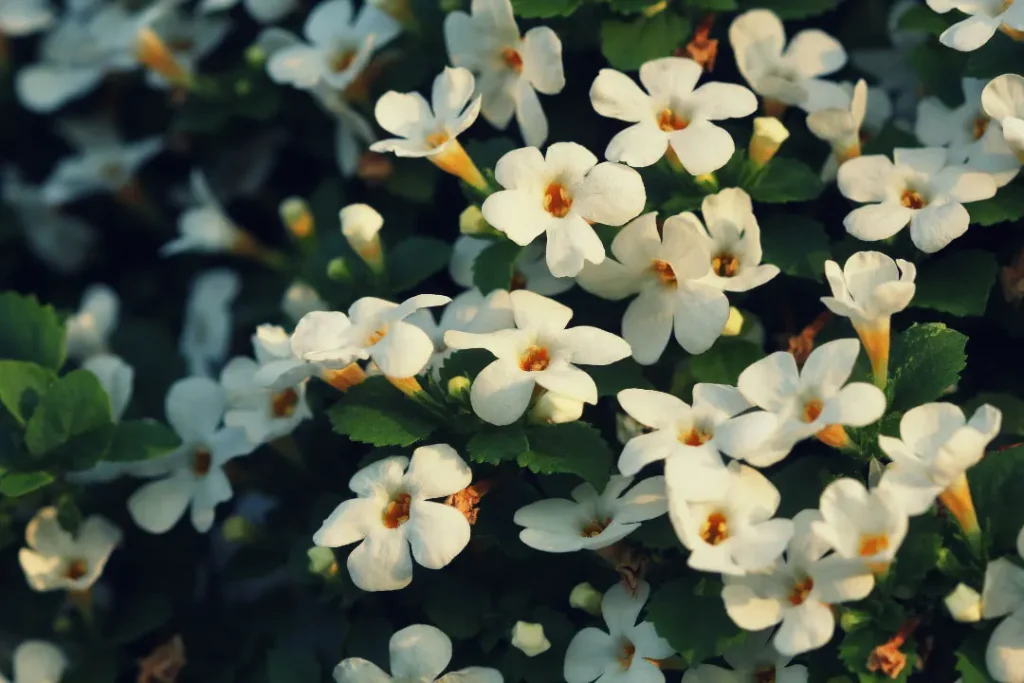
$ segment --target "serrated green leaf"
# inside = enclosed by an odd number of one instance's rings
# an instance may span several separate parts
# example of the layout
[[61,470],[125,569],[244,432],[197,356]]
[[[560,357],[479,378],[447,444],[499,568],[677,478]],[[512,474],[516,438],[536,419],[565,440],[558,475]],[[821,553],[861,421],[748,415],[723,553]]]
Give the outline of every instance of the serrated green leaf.
[[643,373],[643,367],[633,360],[628,358],[609,365],[588,367],[587,372],[594,380],[598,388],[598,397],[616,396],[620,390],[631,388],[640,388],[651,389],[655,388],[646,378]]
[[109,451],[105,460],[113,462],[129,462],[147,460],[159,457],[168,453],[181,445],[181,440],[170,428],[161,423],[149,420],[129,420],[117,424]]
[[929,572],[937,567],[943,547],[942,522],[932,513],[911,518],[907,535],[897,553],[893,574],[896,585],[903,586],[916,591]]
[[745,635],[726,614],[720,593],[721,585],[718,580],[694,574],[690,576],[666,582],[653,592],[649,601],[647,620],[653,623],[659,635],[666,640],[684,659],[689,667],[720,655],[727,649],[743,640]]
[[581,0],[512,0],[514,15],[525,18],[547,18],[571,15],[581,3]]
[[519,426],[513,426],[499,429],[486,429],[474,435],[467,444],[467,452],[470,460],[480,463],[497,464],[506,461],[513,461],[521,454],[526,452],[530,447],[525,433]]
[[44,458],[74,470],[86,469],[92,466],[108,452],[114,433],[109,396],[93,373],[86,370],[76,370],[60,378],[43,397],[26,426],[25,443],[29,452],[38,458]]
[[930,323],[926,324],[916,324],[893,338],[890,362],[890,380],[893,396],[889,408],[894,411],[903,411],[937,399],[958,383],[960,374],[966,365],[966,336],[941,324]]
[[1017,536],[1024,524],[1024,507],[1019,502],[1024,499],[1024,447],[1019,446],[1005,450],[990,452],[976,465],[968,470],[968,480],[980,527],[991,547],[993,557],[1014,552]]
[[473,281],[475,286],[485,295],[497,289],[509,290],[514,276],[514,264],[522,250],[520,246],[506,239],[495,241],[478,254],[473,265]]
[[773,215],[761,223],[761,240],[763,252],[762,262],[775,265],[784,273],[788,275],[822,281],[824,272],[824,262],[831,257],[829,239],[824,227],[820,222],[808,217],[796,215]]
[[8,497],[17,497],[28,494],[49,484],[54,480],[53,476],[46,472],[40,471],[38,472],[10,472],[0,477],[0,493]]
[[987,226],[1018,220],[1024,216],[1024,188],[1019,184],[1013,183],[1000,189],[995,196],[990,199],[968,203],[964,205],[969,212],[972,224]]
[[569,423],[530,427],[527,431],[529,450],[520,454],[517,459],[518,464],[540,474],[567,473],[578,475],[601,491],[609,479],[613,454],[597,429],[586,423],[577,421]]
[[343,398],[327,412],[335,431],[346,436],[352,440],[377,446],[408,446],[424,439],[436,430],[438,424],[430,415],[393,386],[383,377],[371,377],[362,383],[348,390]]
[[797,2],[793,0],[741,0],[740,5],[742,10],[755,9],[769,9],[776,13],[783,20],[795,19],[802,19],[823,14],[836,8],[840,0],[801,0]]
[[1024,436],[1024,400],[1013,395],[1004,393],[982,392],[964,404],[963,409],[968,418],[983,404],[989,404],[1000,410],[1002,417],[1000,433],[1018,436]]
[[689,359],[689,370],[696,382],[726,384],[735,385],[740,373],[751,364],[765,356],[763,349],[758,345],[747,341],[731,338],[720,338],[712,348],[705,352]]
[[998,274],[998,265],[992,253],[981,250],[966,250],[936,257],[919,268],[912,306],[932,309],[959,316],[981,316],[985,312],[990,292]]
[[905,10],[900,16],[898,26],[900,30],[922,32],[937,35],[941,34],[950,24],[946,17],[935,12],[923,5],[914,5]]
[[304,681],[321,681],[321,668],[314,651],[310,648],[304,647],[290,647],[278,646],[269,651],[266,658],[266,673],[268,683],[298,683]]
[[649,18],[642,16],[632,20],[607,20],[601,23],[601,51],[612,67],[622,70],[633,70],[650,60],[671,55],[675,49],[686,42],[691,32],[690,20],[667,9]]
[[392,291],[403,292],[411,289],[433,275],[445,269],[450,259],[451,245],[441,240],[417,236],[414,236],[403,240],[386,253],[388,276]]
[[12,292],[0,293],[0,320],[6,321],[0,328],[0,358],[32,362],[55,371],[59,370],[64,363],[65,357],[65,331],[52,307],[40,305],[34,297],[22,296]]
[[744,189],[749,193],[753,200],[768,203],[784,203],[809,201],[817,198],[823,190],[824,186],[818,173],[802,162],[784,157],[775,157],[756,174]]
[[43,397],[57,378],[52,370],[30,362],[0,360],[0,401],[7,410],[20,424],[25,425]]

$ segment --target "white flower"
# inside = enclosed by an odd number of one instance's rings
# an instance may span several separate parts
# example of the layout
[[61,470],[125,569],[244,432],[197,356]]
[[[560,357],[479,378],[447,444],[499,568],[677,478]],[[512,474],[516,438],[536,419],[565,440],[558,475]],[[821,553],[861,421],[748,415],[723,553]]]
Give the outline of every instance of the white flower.
[[624,165],[608,162],[599,163],[596,157],[582,146],[572,142],[559,142],[549,146],[545,155],[533,146],[507,152],[495,166],[495,179],[505,189],[488,196],[481,207],[486,221],[522,247],[547,234],[546,262],[555,277],[576,276],[585,262],[600,263],[605,257],[604,246],[590,223],[620,226],[640,214],[646,202],[646,194],[641,177],[636,171]]
[[733,386],[699,383],[693,387],[693,406],[670,394],[644,389],[628,389],[618,392],[619,403],[629,416],[652,431],[635,436],[626,443],[618,462],[620,472],[631,476],[653,461],[666,460],[666,474],[670,469],[678,473],[679,486],[684,486],[687,494],[695,494],[704,491],[722,491],[730,479],[720,453],[734,449],[745,452],[754,445],[742,445],[746,431],[732,429],[732,418],[752,406]]
[[879,435],[879,445],[892,462],[886,470],[879,486],[891,493],[909,515],[923,514],[939,495],[956,484],[968,469],[982,459],[987,445],[998,434],[1001,424],[1001,412],[988,404],[979,407],[968,423],[961,408],[949,403],[928,403],[905,412],[900,421],[900,439]]
[[912,8],[920,6],[918,0],[898,0],[890,7],[887,23],[890,46],[853,49],[850,56],[854,66],[873,77],[894,99],[894,108],[897,115],[901,120],[913,121],[918,101],[919,82],[917,74],[909,62],[908,55],[911,49],[928,38],[927,34],[918,30],[900,29],[899,24],[904,14]]
[[[167,47],[171,58],[187,73],[193,72],[199,61],[220,45],[232,27],[232,21],[226,17],[210,17],[202,13],[190,13],[178,10],[164,13],[152,23],[151,28]],[[165,89],[171,86],[170,82],[153,69],[148,69],[146,75],[147,81],[153,86]]]
[[470,537],[470,526],[463,514],[454,508],[431,500],[456,493],[471,484],[472,474],[468,466],[453,448],[445,443],[416,448],[411,459],[401,456],[387,457],[363,468],[352,477],[348,486],[357,496],[340,504],[312,537],[317,546],[336,547],[359,543],[347,559],[348,571],[355,585],[366,591],[398,590],[410,584],[413,576],[412,559],[428,569],[440,569],[448,565],[466,546]]
[[578,421],[582,416],[585,404],[580,400],[549,391],[543,391],[530,409],[528,415],[528,421],[533,423],[548,424],[558,424]]
[[314,311],[324,311],[328,309],[328,305],[310,285],[297,279],[288,287],[282,298],[281,309],[284,314],[294,322],[298,321],[307,314]]
[[341,232],[350,246],[366,264],[375,270],[380,271],[383,266],[383,256],[379,234],[384,222],[383,218],[372,206],[360,203],[347,205],[340,210],[339,217]]
[[231,332],[231,309],[240,287],[239,277],[234,271],[223,269],[213,269],[200,274],[192,282],[185,312],[185,319],[179,343],[179,348],[189,367],[189,375],[210,375],[216,364],[222,362],[228,351]]
[[513,628],[511,642],[512,646],[519,650],[529,657],[534,657],[550,649],[551,644],[545,635],[542,624],[517,621]]
[[10,682],[0,673],[0,683],[59,683],[67,666],[67,661],[61,650],[49,642],[38,640],[23,641],[14,651],[13,660],[13,678]]
[[244,430],[220,427],[226,407],[226,397],[222,388],[214,381],[205,377],[190,377],[175,382],[168,391],[165,401],[166,420],[182,440],[181,446],[171,453],[159,459],[160,470],[147,472],[139,476],[162,477],[137,489],[128,500],[128,509],[135,523],[147,532],[159,535],[170,530],[191,506],[191,521],[195,529],[202,533],[208,532],[214,523],[216,506],[231,499],[234,491],[222,467],[231,459],[251,453],[257,446],[247,439]]
[[25,36],[47,28],[51,25],[54,19],[54,12],[49,0],[1,0],[0,5],[0,34],[13,37]]
[[64,590],[82,592],[89,590],[100,577],[111,554],[122,538],[121,531],[106,519],[100,516],[92,516],[83,521],[77,533],[73,535],[60,526],[57,509],[51,506],[39,509],[26,528],[26,542],[29,547],[20,549],[18,557],[29,584],[36,591]]
[[306,401],[306,381],[301,381],[292,386],[274,390],[257,383],[255,378],[259,368],[272,361],[290,358],[289,336],[282,328],[270,325],[261,325],[252,339],[255,358],[235,357],[226,364],[220,375],[220,383],[226,394],[227,408],[224,417],[224,426],[242,428],[251,442],[258,444],[268,442],[291,433],[304,420],[313,417]]
[[981,102],[984,112],[993,120],[999,123],[1004,140],[1014,155],[1024,163],[1024,77],[1017,74],[1005,74],[994,79],[987,84],[981,94]]
[[1006,142],[1000,122],[991,118],[983,109],[982,95],[987,84],[984,79],[964,78],[962,82],[965,103],[953,109],[948,108],[936,97],[923,98],[918,106],[915,134],[925,146],[948,147],[950,162],[965,163],[972,169],[986,172],[992,175],[998,187],[1008,184],[1020,171],[1021,163]]
[[780,556],[793,534],[793,522],[786,519],[772,519],[781,500],[778,490],[760,472],[737,462],[731,462],[726,471],[728,476],[724,486],[712,486],[701,492],[700,481],[694,481],[682,470],[670,467],[673,461],[669,459],[666,469],[666,485],[669,501],[669,515],[676,533],[684,546],[690,550],[688,565],[697,570],[738,575],[768,567]]
[[339,663],[333,672],[336,683],[401,683],[414,680],[418,683],[502,683],[503,679],[501,673],[495,669],[482,667],[471,667],[440,676],[451,660],[452,652],[451,640],[440,630],[431,625],[413,625],[396,632],[391,638],[389,644],[391,675],[386,674],[376,664],[361,658],[348,658]]
[[445,343],[452,349],[479,348],[488,349],[497,359],[482,370],[473,382],[471,390],[471,404],[477,415],[487,422],[497,425],[511,424],[524,414],[537,386],[589,404],[596,404],[598,396],[595,381],[575,365],[608,365],[629,356],[629,345],[617,336],[594,327],[582,326],[565,329],[573,314],[571,309],[557,302],[529,291],[519,290],[509,294],[517,328],[484,334],[452,331],[445,334]]
[[111,407],[111,414],[114,422],[120,421],[130,401],[133,389],[134,375],[134,369],[120,357],[112,354],[100,353],[87,358],[82,364],[82,368],[93,373],[109,396]]
[[808,669],[803,665],[790,665],[790,657],[781,655],[769,642],[774,629],[769,629],[748,635],[742,643],[726,650],[722,656],[732,669],[727,669],[711,664],[702,664],[687,670],[682,679],[683,683],[747,683],[763,681],[772,681],[776,683],[808,683]]
[[[1024,668],[1024,570],[1006,558],[999,558],[989,563],[986,570],[982,595],[982,616],[987,619],[1007,616],[995,629],[990,638],[986,653],[986,664],[990,675],[1001,683],[1020,683],[1020,673]],[[1017,536],[1017,553],[1024,559],[1024,527]]]
[[[705,352],[721,334],[729,315],[729,301],[719,288],[702,279],[711,272],[711,254],[707,251],[709,240],[680,220],[667,220],[659,236],[655,213],[647,213],[633,220],[616,235],[611,245],[611,253],[617,260],[607,258],[599,264],[586,264],[576,279],[581,287],[603,298],[615,300],[637,295],[627,308],[622,321],[622,335],[631,346],[634,359],[646,366],[660,359],[674,331],[677,342],[691,354]],[[714,203],[704,200],[709,208]]]
[[[545,261],[544,245],[539,242],[535,242],[523,248],[513,264],[512,288],[529,290],[545,296],[555,296],[572,288],[575,282],[571,277],[558,278],[552,275]],[[481,252],[495,242],[491,240],[462,235],[455,240],[449,267],[449,274],[453,281],[464,287],[469,288],[474,286],[473,275],[475,261]]]
[[221,204],[214,195],[201,171],[195,168],[190,175],[190,185],[195,205],[181,213],[178,218],[179,237],[161,246],[160,252],[164,257],[187,252],[212,253],[231,252],[240,247],[246,236],[229,217]]
[[747,400],[767,413],[752,413],[737,419],[736,429],[750,429],[747,439],[756,441],[755,431],[766,439],[763,443],[747,452],[730,453],[760,467],[765,467],[784,459],[796,442],[814,435],[827,444],[843,448],[849,440],[842,426],[862,427],[877,421],[885,412],[886,400],[882,391],[871,384],[859,382],[847,383],[860,350],[860,343],[854,339],[840,339],[820,345],[811,352],[802,369],[798,369],[794,356],[787,352],[777,352],[752,364],[742,372],[737,386]]
[[[276,23],[294,10],[298,4],[296,0],[242,0],[243,5],[251,17],[260,23],[265,24]],[[197,6],[197,12],[208,13],[229,9],[238,4],[239,0],[202,0]]]
[[927,4],[932,10],[943,14],[955,9],[969,16],[946,29],[940,36],[940,43],[966,53],[975,50],[986,44],[1000,27],[1016,31],[1024,30],[1024,5],[1005,0],[927,0]]
[[751,91],[741,85],[712,82],[695,89],[704,67],[689,58],[666,57],[644,63],[639,70],[640,80],[647,92],[642,91],[633,80],[621,72],[607,68],[600,71],[590,89],[591,102],[597,114],[635,124],[615,135],[604,152],[608,159],[638,167],[650,166],[662,158],[669,147],[689,174],[698,175],[714,172],[726,164],[735,152],[735,145],[729,133],[713,122],[717,120],[746,117],[757,110],[757,99]]
[[[280,348],[275,348],[273,354],[275,358],[260,366],[254,379],[257,384],[279,390],[297,385],[304,379],[344,368],[357,360],[365,360],[369,354],[362,348],[349,341],[347,335],[351,332],[352,323],[345,314],[327,311],[312,311],[301,318],[290,336]],[[274,344],[277,340],[275,336],[260,340],[265,344]],[[263,336],[265,328],[257,330],[257,336]]]
[[862,78],[856,84],[846,106],[824,108],[809,113],[806,119],[807,126],[812,134],[831,145],[834,155],[843,161],[860,155],[860,132],[866,116],[868,97],[868,86]]
[[908,527],[908,518],[898,500],[884,489],[878,488],[868,491],[858,480],[842,478],[831,482],[822,493],[819,503],[821,519],[811,522],[811,529],[816,536],[835,550],[837,555],[874,571],[884,571],[894,558],[907,533]]
[[117,325],[120,311],[120,300],[116,291],[107,285],[95,284],[87,287],[83,294],[78,311],[69,317],[66,322],[66,355],[73,360],[81,361],[107,350],[109,337]]
[[567,683],[590,683],[596,680],[621,683],[663,683],[664,675],[655,662],[673,655],[674,651],[667,641],[658,635],[653,623],[645,621],[637,624],[637,620],[650,594],[650,585],[643,581],[639,581],[635,593],[631,593],[622,582],[618,583],[606,592],[602,601],[601,609],[608,632],[592,627],[584,628],[573,637],[566,652],[563,673]]
[[887,331],[890,316],[905,309],[909,304],[915,293],[916,266],[902,259],[894,260],[883,253],[872,251],[861,251],[849,257],[842,269],[835,261],[826,260],[825,271],[832,293],[832,297],[822,297],[820,301],[835,314],[849,318],[855,327],[879,328],[884,326]]
[[846,64],[847,56],[843,46],[832,37],[817,29],[807,29],[796,34],[787,46],[784,26],[776,14],[770,10],[758,9],[743,13],[732,22],[729,29],[729,40],[734,50],[739,71],[753,90],[764,97],[786,105],[797,105],[810,113],[843,99],[840,86],[818,78],[839,70]]
[[963,583],[959,583],[944,599],[944,603],[951,617],[956,621],[963,623],[972,623],[980,621],[982,617],[982,604],[981,595],[974,589]]
[[526,528],[520,532],[520,540],[530,547],[547,552],[570,552],[583,549],[594,550],[607,547],[619,541],[640,527],[640,523],[667,513],[664,477],[651,477],[640,482],[624,493],[633,482],[633,477],[613,475],[600,496],[590,483],[579,484],[572,492],[573,501],[557,498],[538,501],[516,510],[513,522]]
[[453,351],[446,347],[445,336],[448,331],[454,330],[482,334],[510,328],[515,325],[509,293],[503,290],[495,290],[485,297],[478,289],[470,289],[455,297],[445,308],[439,319],[435,321],[434,315],[430,311],[422,309],[410,316],[407,320],[421,329],[430,337],[434,350],[427,367],[437,373]]
[[372,57],[373,51],[384,46],[397,36],[402,28],[395,20],[371,3],[363,4],[353,22],[353,8],[350,0],[324,0],[308,14],[304,27],[305,42],[289,35],[288,44],[273,52],[267,62],[267,72],[273,81],[309,91],[321,84],[338,91],[344,90],[360,75]]
[[557,94],[564,88],[565,80],[562,64],[562,45],[554,31],[545,26],[533,27],[521,38],[510,0],[471,0],[471,14],[456,10],[448,14],[444,24],[445,41],[451,64],[467,68],[477,74],[479,91],[483,98],[482,111],[484,118],[498,129],[505,130],[514,115],[527,146],[541,146],[547,138],[548,126],[537,92],[549,95]]
[[963,165],[950,163],[948,150],[942,148],[894,149],[893,161],[882,155],[863,156],[846,162],[839,168],[838,185],[843,195],[856,202],[869,204],[853,210],[844,220],[844,225],[849,233],[858,239],[869,241],[883,240],[895,235],[909,223],[911,239],[918,248],[927,253],[937,252],[966,232],[971,218],[962,204],[990,198],[996,193],[996,184],[990,174],[973,171]]

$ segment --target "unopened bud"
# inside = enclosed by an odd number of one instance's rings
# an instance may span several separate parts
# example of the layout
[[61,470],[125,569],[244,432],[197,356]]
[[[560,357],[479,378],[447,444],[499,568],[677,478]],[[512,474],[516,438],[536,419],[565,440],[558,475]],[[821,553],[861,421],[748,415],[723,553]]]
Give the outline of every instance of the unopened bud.
[[449,396],[455,399],[462,399],[469,391],[471,387],[471,380],[464,376],[459,376],[451,378],[447,385],[447,389]]
[[317,574],[325,578],[329,578],[338,574],[339,569],[333,552],[330,548],[314,546],[307,551],[307,556],[309,560],[308,568],[310,573]]
[[529,657],[534,657],[550,649],[551,645],[550,641],[546,638],[542,624],[519,621],[513,626],[511,644]]
[[776,117],[755,117],[753,125],[754,131],[749,145],[748,156],[754,166],[759,168],[765,165],[775,156],[782,144],[789,137],[790,133]]
[[286,291],[282,299],[281,306],[282,312],[295,323],[308,313],[315,311],[323,311],[328,309],[327,305],[314,289],[304,282],[295,281]]
[[574,608],[582,610],[594,616],[601,615],[602,594],[588,583],[584,582],[577,585],[572,589],[569,600],[570,605]]
[[566,396],[548,391],[540,396],[529,413],[529,422],[545,424],[558,424],[577,421],[583,414],[583,402]]
[[331,260],[327,266],[327,276],[332,280],[339,282],[346,282],[351,280],[351,271],[348,265],[343,258],[338,257]]
[[460,214],[459,221],[460,234],[469,235],[486,234],[492,231],[483,217],[481,209],[476,205],[470,205]]
[[243,517],[238,515],[232,515],[225,520],[221,528],[221,533],[225,540],[231,542],[244,542],[252,540],[257,535],[257,527]]
[[245,52],[245,59],[248,65],[255,69],[262,69],[266,61],[267,57],[266,51],[260,46],[256,44],[253,44],[248,47]]
[[738,336],[742,330],[744,322],[744,318],[741,312],[736,307],[730,307],[728,318],[722,332],[722,336]]
[[149,27],[141,27],[136,36],[136,57],[140,63],[166,79],[173,84],[184,86],[191,82],[191,75],[180,63],[160,36]]
[[315,227],[314,218],[307,202],[302,197],[289,197],[282,201],[279,207],[279,214],[283,223],[291,234],[300,239],[306,239],[314,233]]
[[383,217],[377,211],[367,204],[351,204],[341,209],[339,216],[342,232],[351,247],[373,271],[378,272],[383,270],[383,255],[379,235],[384,223]]
[[974,589],[960,582],[944,600],[946,607],[953,619],[958,622],[969,623],[980,621],[982,617],[982,603],[980,594]]

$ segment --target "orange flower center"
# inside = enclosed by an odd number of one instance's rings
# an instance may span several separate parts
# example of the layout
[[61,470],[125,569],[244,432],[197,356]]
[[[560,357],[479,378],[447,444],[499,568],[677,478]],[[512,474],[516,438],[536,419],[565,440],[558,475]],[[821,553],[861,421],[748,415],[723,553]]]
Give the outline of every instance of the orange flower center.
[[904,190],[901,196],[901,204],[906,207],[917,210],[923,208],[927,205],[927,201],[922,196],[919,192],[908,188]]
[[527,288],[527,280],[525,276],[518,271],[514,271],[510,284],[510,291],[514,291]]
[[810,423],[816,421],[823,410],[823,402],[816,399],[807,402],[804,407],[801,417],[802,421],[806,423]]
[[340,73],[346,70],[352,63],[356,56],[356,51],[349,49],[335,52],[330,61],[329,65],[331,70],[336,73]]
[[546,370],[550,363],[550,358],[546,348],[537,346],[530,346],[525,353],[520,359],[520,368],[525,371],[529,372]]
[[668,286],[675,286],[677,283],[677,278],[670,263],[666,261],[658,259],[654,259],[651,268],[658,277],[663,285]]
[[631,667],[632,661],[636,651],[635,645],[629,641],[625,641],[622,647],[618,660],[623,669],[628,669]]
[[383,520],[384,526],[390,529],[395,529],[408,521],[410,516],[411,496],[405,493],[400,493],[393,498],[385,508],[383,515]]
[[712,260],[712,269],[715,274],[721,277],[732,277],[736,275],[739,269],[739,260],[732,254],[725,253],[715,256]]
[[889,540],[887,534],[863,534],[860,539],[858,554],[862,557],[870,557],[886,550],[889,546]]
[[713,434],[696,428],[694,427],[685,432],[680,433],[677,438],[682,443],[689,446],[699,446],[709,441],[713,436]]
[[973,120],[972,130],[973,138],[977,140],[984,136],[990,124],[990,119],[982,114]]
[[658,115],[657,121],[659,127],[662,131],[669,132],[685,129],[689,125],[689,121],[673,112],[670,108],[664,108]]
[[192,470],[195,475],[201,477],[208,474],[212,466],[212,455],[210,451],[203,447],[197,447],[193,453]]
[[706,520],[702,525],[700,531],[700,537],[707,543],[714,546],[726,540],[729,536],[727,519],[725,515],[720,512],[714,512],[708,516]]
[[282,391],[273,393],[271,401],[271,412],[274,417],[279,418],[290,417],[294,412],[299,401],[299,395],[294,389],[289,388]]
[[794,606],[799,606],[805,601],[813,589],[814,585],[813,579],[809,577],[805,577],[794,583],[787,598],[790,604]]
[[754,683],[776,683],[776,667],[773,665],[767,665],[757,668],[754,672]]
[[520,53],[511,47],[507,47],[502,50],[501,55],[502,62],[511,70],[517,73],[521,73],[523,68],[523,61]]
[[573,201],[565,187],[558,183],[551,183],[545,191],[543,201],[543,208],[553,216],[560,218],[565,216],[571,208]]
[[593,520],[581,529],[580,534],[581,536],[591,538],[599,535],[612,521],[610,517],[603,520]]
[[66,579],[77,580],[85,576],[88,572],[88,563],[82,559],[72,559],[67,563],[64,575]]
[[432,149],[436,149],[450,140],[450,137],[447,131],[443,130],[431,134],[426,137],[426,142]]

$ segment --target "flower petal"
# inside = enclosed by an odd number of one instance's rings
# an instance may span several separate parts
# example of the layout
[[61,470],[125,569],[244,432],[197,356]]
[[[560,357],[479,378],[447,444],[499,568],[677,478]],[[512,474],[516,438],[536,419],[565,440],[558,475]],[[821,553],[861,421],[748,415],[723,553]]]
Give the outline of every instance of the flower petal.
[[333,548],[348,545],[362,540],[375,528],[380,526],[381,504],[377,499],[356,498],[344,501],[327,517],[313,537],[313,543],[318,546]]
[[413,500],[410,509],[409,529],[407,535],[414,557],[419,564],[430,569],[440,569],[448,565],[468,544],[470,537],[470,526],[462,512],[444,504],[427,501]]
[[412,580],[412,560],[406,535],[400,526],[398,529],[381,528],[374,531],[363,540],[350,554],[347,561],[347,568],[354,585],[367,592],[397,590],[408,586]]
[[401,629],[391,637],[389,644],[391,674],[394,678],[421,681],[434,681],[445,669],[451,661],[452,651],[451,640],[439,629],[431,625],[417,624]]
[[466,463],[452,447],[445,443],[418,447],[414,452],[403,481],[407,492],[415,498],[430,499],[454,494],[470,485],[472,478],[472,472]]
[[141,528],[150,533],[161,534],[170,530],[181,518],[192,499],[196,483],[189,472],[181,472],[168,477],[145,484],[135,491],[128,500],[128,509],[134,522]]

